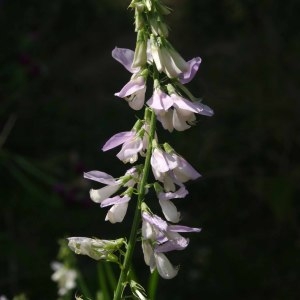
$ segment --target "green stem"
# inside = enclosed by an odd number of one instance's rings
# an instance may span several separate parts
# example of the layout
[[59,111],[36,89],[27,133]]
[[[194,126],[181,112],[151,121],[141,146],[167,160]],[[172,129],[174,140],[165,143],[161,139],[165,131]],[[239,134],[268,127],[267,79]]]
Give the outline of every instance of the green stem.
[[150,169],[150,162],[152,151],[152,141],[154,137],[155,131],[156,120],[155,113],[151,110],[151,116],[149,138],[149,145],[148,147],[144,165],[142,177],[140,183],[138,187],[138,197],[136,205],[134,217],[126,252],[118,283],[114,296],[113,300],[120,300],[122,295],[122,294],[130,267],[133,254],[136,242],[137,237],[137,233],[141,219],[141,204],[144,198],[146,190],[146,186]]

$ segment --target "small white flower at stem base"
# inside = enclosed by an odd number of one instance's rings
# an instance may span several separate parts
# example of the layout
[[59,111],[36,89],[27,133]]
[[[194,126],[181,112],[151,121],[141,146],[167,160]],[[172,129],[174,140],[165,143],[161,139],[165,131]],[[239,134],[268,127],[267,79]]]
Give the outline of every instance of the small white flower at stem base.
[[55,261],[51,263],[51,268],[52,268],[54,272],[51,277],[53,281],[57,282],[59,288],[57,293],[61,296],[66,295],[68,292],[76,287],[76,282],[77,274],[76,270],[69,268],[68,268],[63,264]]

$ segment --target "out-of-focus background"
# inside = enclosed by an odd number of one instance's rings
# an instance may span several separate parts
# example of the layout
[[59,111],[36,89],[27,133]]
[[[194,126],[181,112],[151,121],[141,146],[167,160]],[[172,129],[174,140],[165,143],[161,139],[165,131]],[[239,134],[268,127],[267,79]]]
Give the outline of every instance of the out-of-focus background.
[[[186,250],[168,256],[173,263],[181,265],[179,275],[171,281],[160,281],[158,299],[254,299],[291,300],[300,298],[299,184],[300,180],[299,149],[300,78],[299,71],[300,34],[297,27],[300,4],[297,0],[281,1],[259,0],[175,0],[166,2],[175,10],[167,19],[171,28],[170,39],[186,60],[199,55],[203,60],[196,78],[188,85],[195,95],[203,97],[204,103],[215,109],[215,116],[211,118],[200,116],[197,126],[185,132],[169,134],[158,128],[161,139],[168,141],[204,175],[200,181],[188,183],[189,197],[176,201],[182,212],[184,225],[204,228],[201,233],[191,235],[190,245]],[[115,46],[134,49],[133,12],[127,9],[130,1],[118,0],[55,0],[49,1],[27,0],[0,0],[0,7],[0,250],[0,293],[11,297],[19,293],[25,293],[29,299],[56,300],[56,284],[50,280],[51,273],[50,264],[57,255],[59,238],[70,236],[93,236],[109,239],[123,236],[130,226],[130,210],[122,224],[111,225],[104,221],[106,211],[89,200],[88,189],[101,186],[82,179],[83,171],[101,170],[118,177],[128,168],[115,158],[116,150],[103,154],[100,148],[112,134],[130,129],[135,121],[137,113],[131,110],[125,102],[113,95],[128,81],[130,74],[111,57],[111,51]],[[80,257],[81,263],[92,289],[94,284],[94,261]],[[139,267],[136,271],[142,278],[149,273],[138,248],[136,257]]]

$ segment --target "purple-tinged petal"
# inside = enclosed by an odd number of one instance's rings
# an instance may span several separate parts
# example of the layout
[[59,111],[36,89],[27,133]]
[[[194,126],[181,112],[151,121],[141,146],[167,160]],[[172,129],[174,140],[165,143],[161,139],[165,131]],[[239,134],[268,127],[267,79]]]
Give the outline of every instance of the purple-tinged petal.
[[145,81],[143,77],[141,76],[138,77],[133,79],[132,79],[122,88],[120,92],[114,94],[117,96],[123,98],[130,96],[139,90],[144,89],[145,87]]
[[201,228],[194,228],[186,226],[180,225],[169,225],[168,227],[168,231],[173,232],[200,232],[201,230]]
[[134,163],[137,159],[138,158],[137,154],[142,150],[143,146],[143,142],[140,138],[136,138],[132,140],[124,143],[121,150],[117,155],[118,158],[125,163],[129,162]]
[[171,192],[166,193],[162,193],[162,192],[158,194],[159,201],[160,200],[168,200],[178,198],[184,198],[188,193],[188,192],[184,186],[183,186],[173,193]]
[[141,68],[132,68],[132,66],[134,55],[134,51],[124,48],[119,48],[115,47],[115,48],[112,52],[112,57],[124,66],[129,72],[133,73],[137,73],[140,69]]
[[174,94],[172,94],[171,97],[173,98],[174,102],[174,107],[179,109],[181,110],[185,110],[196,113],[208,116],[212,116],[214,114],[213,110],[206,105],[205,105],[200,102],[192,102],[178,95]]
[[148,222],[157,228],[161,231],[166,231],[168,227],[168,226],[167,222],[162,219],[156,215],[151,215],[147,213],[142,213],[142,219]]
[[136,133],[133,131],[127,131],[125,132],[121,132],[114,135],[106,142],[102,149],[102,151],[107,151],[118,146],[131,139],[134,138],[134,137]]
[[125,195],[126,196],[120,197],[121,196],[117,196],[110,198],[108,198],[102,201],[100,206],[103,208],[104,207],[105,207],[117,204],[125,203],[129,202],[130,198],[131,199],[130,197]]
[[144,78],[140,75],[139,77],[131,79],[121,90],[120,92],[114,94],[117,96],[123,98],[128,102],[129,106],[135,110],[139,110],[143,107],[145,99],[146,86]]
[[155,248],[155,252],[161,253],[162,252],[168,252],[176,250],[181,250],[185,249],[188,245],[189,244],[189,240],[190,239],[181,237],[180,239],[172,240],[170,240],[165,243],[161,245],[159,245]]
[[85,172],[84,174],[84,178],[92,180],[108,185],[114,185],[116,184],[116,180],[110,175],[104,172],[98,171],[94,170],[96,171]]
[[185,182],[191,179],[194,180],[202,176],[201,175],[201,174],[196,171],[184,158],[175,154],[172,154],[173,158],[177,161],[177,168],[173,170],[175,178],[179,181],[181,182]]
[[194,77],[198,70],[201,62],[201,58],[199,57],[197,57],[187,62],[188,66],[188,70],[185,72],[180,74],[179,77],[180,82],[183,84],[189,83]]
[[159,89],[155,89],[151,98],[147,101],[147,105],[155,110],[161,110],[166,111],[173,105],[173,101],[171,97]]

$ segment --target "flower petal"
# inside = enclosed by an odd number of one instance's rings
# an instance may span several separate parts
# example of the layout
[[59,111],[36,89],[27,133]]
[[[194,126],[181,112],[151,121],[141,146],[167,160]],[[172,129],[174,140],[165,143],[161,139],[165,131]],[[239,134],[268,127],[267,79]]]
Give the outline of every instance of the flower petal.
[[113,194],[120,188],[120,184],[116,184],[114,185],[109,185],[97,190],[93,189],[90,190],[90,199],[96,203],[100,203],[104,200],[111,196]]
[[128,71],[132,73],[136,73],[138,72],[140,68],[132,68],[132,66],[134,55],[134,51],[124,48],[119,48],[115,47],[115,48],[112,52],[112,57],[123,65]]
[[130,96],[136,92],[137,91],[145,88],[145,82],[143,78],[144,77],[139,76],[139,77],[131,79],[121,90],[120,92],[114,94],[117,96],[123,98]]
[[144,256],[144,258],[146,265],[150,266],[150,262],[151,258],[153,255],[153,250],[151,244],[146,240],[142,240],[142,248]]
[[201,228],[194,228],[186,226],[180,225],[169,225],[168,227],[168,231],[173,232],[200,232],[201,230]]
[[180,74],[179,77],[180,82],[183,84],[189,83],[194,77],[198,70],[201,62],[201,58],[199,57],[197,57],[187,62],[188,66],[188,70],[185,72]]
[[163,213],[167,221],[169,221],[175,223],[179,222],[180,218],[180,214],[177,210],[176,206],[169,200],[161,200],[163,201],[159,201],[159,203],[161,207]]
[[112,223],[122,222],[126,214],[128,206],[128,202],[124,203],[118,204],[113,205],[111,209],[108,212],[105,219],[107,222],[107,220],[111,222]]
[[178,250],[183,250],[187,247],[189,243],[189,239],[185,238],[181,236],[180,238],[173,240],[169,240],[163,244],[162,245],[158,245],[155,249],[155,252],[160,253],[164,252],[162,253]]
[[102,201],[100,206],[103,207],[105,207],[117,204],[126,203],[130,201],[128,200],[132,199],[128,196],[126,195],[122,197],[118,196],[117,196],[110,198],[108,198]]
[[151,98],[147,101],[147,105],[155,110],[160,110],[167,111],[173,104],[173,99],[168,95],[161,90],[159,89],[155,89]]
[[124,132],[121,132],[114,135],[106,142],[102,149],[102,151],[107,151],[118,146],[122,144],[128,140],[132,139],[135,135],[136,133],[133,131],[128,131]]
[[129,161],[132,163],[136,161],[137,159],[137,155],[143,148],[143,141],[140,139],[142,138],[136,138],[124,143],[121,150],[117,155],[118,158],[125,163]]
[[84,174],[84,178],[92,180],[105,184],[110,185],[114,185],[116,184],[116,180],[110,175],[104,172],[93,170],[95,171],[85,172]]
[[178,198],[184,198],[188,193],[188,192],[184,186],[182,186],[175,192],[174,193],[170,192],[166,193],[162,193],[162,192],[158,194],[159,201],[160,200],[168,200]]
[[163,253],[158,253],[154,252],[154,256],[156,265],[159,275],[165,279],[170,279],[174,278],[177,274],[179,269],[178,267],[174,267]]

